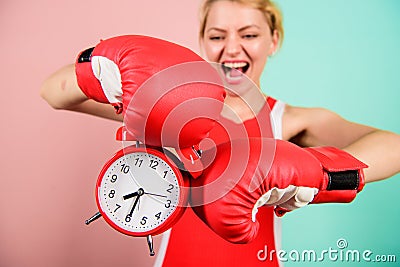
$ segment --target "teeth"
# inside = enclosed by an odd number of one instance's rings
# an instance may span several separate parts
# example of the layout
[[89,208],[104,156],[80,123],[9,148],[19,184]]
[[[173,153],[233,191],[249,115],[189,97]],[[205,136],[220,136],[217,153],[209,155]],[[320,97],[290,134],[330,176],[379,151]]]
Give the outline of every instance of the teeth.
[[247,65],[247,63],[243,62],[226,62],[222,64],[224,65],[223,66],[231,68],[239,68],[243,67]]

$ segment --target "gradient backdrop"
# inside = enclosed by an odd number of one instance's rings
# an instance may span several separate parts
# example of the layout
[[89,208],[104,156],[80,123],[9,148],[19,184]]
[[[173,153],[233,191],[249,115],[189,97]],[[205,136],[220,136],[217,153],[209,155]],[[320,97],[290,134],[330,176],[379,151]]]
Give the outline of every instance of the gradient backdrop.
[[[0,176],[0,267],[91,266],[151,266],[153,260],[149,258],[145,240],[127,237],[117,233],[100,220],[90,226],[84,226],[84,220],[96,212],[94,188],[98,173],[102,165],[121,146],[113,139],[118,123],[70,112],[52,110],[39,96],[38,91],[43,80],[58,68],[73,61],[80,50],[97,43],[99,39],[124,34],[145,34],[170,40],[198,51],[197,36],[197,11],[200,0],[141,1],[133,0],[97,1],[1,0],[0,5],[0,47],[2,92],[0,141],[2,146]],[[350,0],[326,1],[310,0],[298,1],[278,0],[284,14],[286,31],[285,41],[281,51],[271,59],[262,81],[263,91],[292,105],[326,107],[351,120],[400,133],[400,109],[398,103],[400,99],[399,67],[400,57],[400,3],[396,0]],[[400,176],[382,182],[368,185],[351,205],[331,205],[311,206],[287,215],[283,219],[283,249],[288,252],[293,251],[338,249],[336,243],[341,237],[348,242],[347,249],[363,251],[369,248],[374,254],[396,255],[397,263],[361,263],[333,262],[327,257],[322,263],[298,262],[289,261],[284,266],[396,266],[400,261],[400,248],[399,239],[400,211],[397,198],[400,186]],[[160,241],[156,238],[156,249]]]

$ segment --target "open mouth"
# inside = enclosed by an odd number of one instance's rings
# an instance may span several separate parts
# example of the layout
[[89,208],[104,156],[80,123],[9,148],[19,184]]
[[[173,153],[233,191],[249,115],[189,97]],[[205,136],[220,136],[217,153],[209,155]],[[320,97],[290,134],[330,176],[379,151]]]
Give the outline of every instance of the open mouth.
[[246,72],[249,68],[249,63],[245,62],[223,62],[222,64],[222,68],[225,74],[226,75],[232,77],[241,76],[241,75],[246,73]]

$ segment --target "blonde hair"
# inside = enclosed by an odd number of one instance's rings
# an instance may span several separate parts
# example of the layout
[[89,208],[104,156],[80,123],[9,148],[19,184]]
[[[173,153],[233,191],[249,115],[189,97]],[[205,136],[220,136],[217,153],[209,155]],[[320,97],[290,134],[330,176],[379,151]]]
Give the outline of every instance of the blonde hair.
[[205,28],[207,21],[208,14],[210,10],[213,3],[219,1],[228,1],[237,3],[252,7],[262,12],[271,30],[271,34],[277,31],[279,38],[279,48],[282,44],[283,39],[284,35],[284,32],[282,20],[282,14],[280,10],[275,3],[269,0],[204,0],[202,5],[200,9],[200,20],[199,37],[201,40],[204,36]]

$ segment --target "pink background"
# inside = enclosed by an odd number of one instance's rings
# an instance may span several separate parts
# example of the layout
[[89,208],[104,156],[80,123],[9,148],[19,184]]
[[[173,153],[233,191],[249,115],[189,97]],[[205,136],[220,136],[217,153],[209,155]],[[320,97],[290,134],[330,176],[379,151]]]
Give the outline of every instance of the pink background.
[[[130,238],[111,229],[101,218],[88,227],[83,222],[97,211],[94,193],[97,176],[102,166],[122,145],[113,139],[119,123],[71,112],[53,110],[39,96],[39,88],[44,79],[61,66],[73,62],[78,52],[97,43],[100,39],[123,34],[145,34],[173,41],[198,51],[197,37],[199,0],[147,1],[143,0],[85,1],[71,0],[49,1],[0,0],[0,57],[3,63],[0,69],[2,101],[0,108],[0,141],[2,145],[0,171],[0,267],[129,266],[151,266],[154,260],[148,256],[147,244],[143,238]],[[268,93],[289,103],[309,106],[320,105],[331,109],[350,119],[399,133],[398,104],[399,94],[398,65],[400,61],[398,19],[399,4],[394,1],[345,1],[327,2],[310,0],[308,1],[279,1],[285,14],[286,37],[284,47],[269,63],[268,78],[261,81],[274,91]],[[352,249],[370,249],[377,253],[393,254],[399,252],[398,231],[399,218],[397,194],[399,181],[398,177],[366,187],[354,203],[344,206],[312,206],[285,217],[283,228],[283,246],[289,251],[294,248],[326,248],[341,237],[349,239]],[[306,27],[312,34],[304,34]],[[156,238],[156,252],[160,240]],[[342,227],[344,217],[347,227]],[[344,41],[337,42],[337,35]],[[292,87],[296,90],[280,90]],[[338,10],[341,19],[337,20]]]
[[[95,183],[101,167],[121,146],[114,138],[118,123],[71,112],[53,110],[39,96],[39,89],[43,80],[58,68],[73,61],[80,50],[95,44],[102,38],[125,34],[145,34],[173,41],[197,51],[198,0],[141,1],[129,0],[103,1],[80,1],[76,0],[60,1],[40,0],[36,1],[2,0],[0,4],[0,50],[2,62],[1,72],[2,94],[0,139],[2,143],[0,177],[0,267],[42,266],[151,266],[152,260],[149,256],[145,239],[128,237],[115,232],[101,219],[87,227],[83,222],[97,211],[94,194]],[[159,242],[156,238],[156,250]]]

